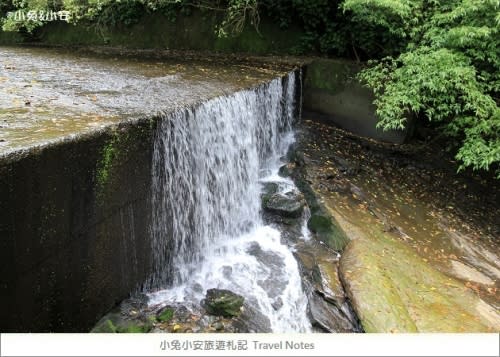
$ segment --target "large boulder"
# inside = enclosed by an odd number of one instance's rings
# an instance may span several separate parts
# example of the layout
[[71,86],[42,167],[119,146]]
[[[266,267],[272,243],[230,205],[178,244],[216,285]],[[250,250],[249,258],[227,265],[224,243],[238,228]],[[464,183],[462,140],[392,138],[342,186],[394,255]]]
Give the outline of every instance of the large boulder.
[[206,295],[206,296],[202,303],[207,312],[212,315],[228,317],[234,317],[240,315],[241,311],[244,301],[244,297],[228,290],[220,289],[208,289]]

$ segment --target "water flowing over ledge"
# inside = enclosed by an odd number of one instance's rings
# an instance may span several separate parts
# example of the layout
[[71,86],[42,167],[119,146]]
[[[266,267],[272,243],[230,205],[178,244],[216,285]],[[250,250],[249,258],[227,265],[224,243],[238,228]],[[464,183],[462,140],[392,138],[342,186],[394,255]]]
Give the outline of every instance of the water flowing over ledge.
[[[189,108],[194,113],[210,99],[261,85],[286,74],[294,65],[258,65],[241,63],[169,59],[149,60],[133,57],[95,55],[65,50],[22,48],[1,48],[1,90],[5,94],[0,100],[1,131],[0,136],[0,217],[1,253],[1,294],[0,329],[11,332],[88,332],[99,318],[110,311],[148,280],[152,272],[152,218],[153,154],[156,138],[163,120],[158,113],[173,113],[180,107]],[[187,206],[181,201],[178,207]]]
[[166,116],[158,126],[154,140],[152,171],[152,223],[151,227],[154,273],[146,284],[153,304],[168,301],[180,301],[196,306],[209,288],[225,288],[245,296],[248,302],[270,320],[271,329],[275,332],[306,332],[311,329],[306,314],[307,300],[302,290],[297,263],[287,246],[281,242],[280,232],[273,227],[264,225],[260,212],[262,183],[268,176],[276,174],[283,156],[294,139],[292,126],[300,114],[296,73],[292,72],[283,78],[279,78],[253,89],[241,91],[231,95],[210,100],[190,109],[180,109]]

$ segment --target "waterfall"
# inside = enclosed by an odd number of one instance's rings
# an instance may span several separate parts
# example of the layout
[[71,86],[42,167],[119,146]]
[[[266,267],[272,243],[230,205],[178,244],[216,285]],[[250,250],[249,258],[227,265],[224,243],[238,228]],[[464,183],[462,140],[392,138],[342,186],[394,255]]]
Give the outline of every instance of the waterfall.
[[[179,109],[167,115],[158,125],[154,141],[152,173],[153,179],[152,191],[153,221],[151,226],[154,272],[148,286],[154,299],[187,300],[199,301],[207,288],[224,287],[242,294],[256,305],[271,321],[273,331],[291,331],[304,332],[309,328],[305,312],[307,303],[302,290],[297,264],[289,249],[280,242],[280,232],[263,224],[260,213],[261,178],[279,167],[280,160],[293,140],[292,126],[298,112],[296,108],[296,73],[292,72],[285,77],[275,79],[254,89],[243,90],[227,96],[215,98],[188,109]],[[271,267],[265,265],[263,256],[270,257],[273,263]],[[283,306],[276,309],[277,301]]]

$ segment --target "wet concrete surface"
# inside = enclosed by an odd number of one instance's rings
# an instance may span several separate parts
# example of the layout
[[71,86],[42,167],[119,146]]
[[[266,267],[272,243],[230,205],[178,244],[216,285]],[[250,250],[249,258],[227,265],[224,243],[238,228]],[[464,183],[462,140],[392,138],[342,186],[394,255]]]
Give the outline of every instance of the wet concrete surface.
[[115,123],[140,118],[148,118],[173,109],[191,104],[272,79],[285,72],[267,67],[245,63],[208,60],[143,58],[116,54],[101,54],[64,49],[0,47],[0,156],[25,148],[43,145],[79,134],[91,132]]

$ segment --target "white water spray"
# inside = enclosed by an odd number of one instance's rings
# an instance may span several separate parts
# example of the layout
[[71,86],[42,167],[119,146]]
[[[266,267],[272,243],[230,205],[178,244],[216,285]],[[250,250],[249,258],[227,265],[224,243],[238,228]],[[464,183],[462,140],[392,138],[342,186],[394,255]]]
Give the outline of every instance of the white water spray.
[[150,294],[151,303],[170,302],[199,303],[208,288],[225,288],[240,294],[268,318],[273,332],[306,332],[311,329],[306,314],[307,300],[302,290],[297,263],[286,245],[282,244],[279,230],[263,224],[260,213],[261,180],[265,180],[265,176],[276,174],[282,157],[293,140],[292,125],[298,111],[295,106],[296,74],[292,72],[287,77],[276,79],[255,89],[241,91],[226,97],[215,98],[191,109],[180,109],[164,118],[159,125],[155,138],[153,160],[153,220],[152,229],[154,260],[154,272],[148,287],[156,292]]

